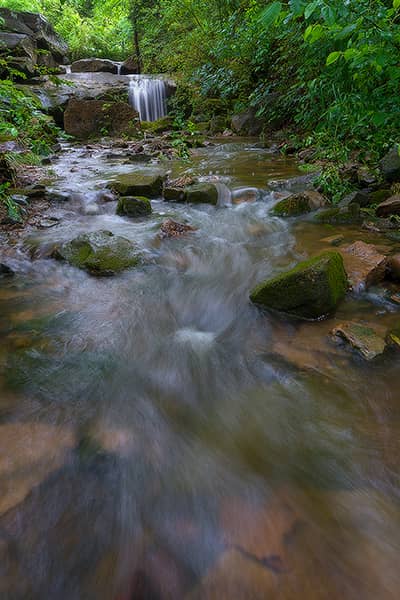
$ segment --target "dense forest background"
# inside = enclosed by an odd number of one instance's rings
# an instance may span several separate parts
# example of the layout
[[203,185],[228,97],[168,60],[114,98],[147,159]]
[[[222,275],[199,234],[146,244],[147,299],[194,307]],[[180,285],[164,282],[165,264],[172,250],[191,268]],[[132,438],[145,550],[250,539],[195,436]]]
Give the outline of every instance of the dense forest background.
[[290,0],[282,3],[260,0],[3,0],[2,5],[15,9],[41,12],[55,25],[56,29],[69,43],[72,59],[94,56],[122,59],[135,54],[146,73],[171,73],[179,82],[178,102],[184,118],[203,113],[207,116],[219,111],[237,112],[251,105],[264,120],[267,128],[289,127],[302,136],[302,143],[323,146],[333,157],[345,155],[356,147],[377,155],[398,140],[400,124],[399,84],[400,80],[400,0]]

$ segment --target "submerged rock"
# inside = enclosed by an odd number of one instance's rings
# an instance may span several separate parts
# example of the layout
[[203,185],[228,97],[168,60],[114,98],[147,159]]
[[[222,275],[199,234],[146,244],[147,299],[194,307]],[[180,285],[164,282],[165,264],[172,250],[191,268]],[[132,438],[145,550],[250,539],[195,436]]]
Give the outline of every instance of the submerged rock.
[[0,278],[5,277],[11,277],[15,274],[13,270],[8,266],[2,263],[0,263]]
[[94,275],[105,276],[112,275],[139,264],[140,260],[137,250],[133,244],[125,238],[115,235],[108,231],[98,231],[81,235],[69,242],[63,244],[55,250],[53,255],[55,259],[63,260],[76,267],[85,270]]
[[151,198],[156,198],[162,196],[164,177],[159,173],[151,173],[138,172],[134,173],[124,174],[118,176],[115,180],[110,183],[108,187],[112,189],[120,195],[123,196],[136,196]]
[[250,298],[253,303],[264,308],[277,310],[304,319],[319,319],[333,313],[345,295],[348,287],[347,277],[343,264],[343,260],[339,252],[329,251],[308,260],[302,262],[289,271],[260,284],[251,292]]
[[271,212],[276,216],[287,217],[296,216],[307,213],[322,207],[326,204],[325,198],[318,192],[313,190],[309,190],[301,193],[292,195],[278,202],[273,208]]
[[372,360],[383,353],[386,348],[386,344],[384,332],[378,332],[376,328],[371,326],[358,323],[348,322],[335,327],[332,332],[333,338],[340,338],[345,341],[361,355],[365,360]]
[[179,237],[187,234],[187,233],[195,231],[195,228],[187,224],[180,223],[171,219],[168,219],[162,223],[159,236],[161,239],[166,238]]
[[335,225],[342,225],[361,224],[364,215],[360,210],[360,205],[356,203],[352,203],[347,206],[339,208],[340,207],[328,208],[317,213],[313,218],[317,223],[321,223]]
[[205,182],[191,185],[186,188],[186,201],[189,203],[206,203],[214,205],[217,205],[218,201],[218,192],[217,188],[214,184]]
[[116,214],[120,216],[137,217],[149,216],[152,212],[152,208],[150,200],[148,198],[142,197],[123,196],[119,199],[116,211]]

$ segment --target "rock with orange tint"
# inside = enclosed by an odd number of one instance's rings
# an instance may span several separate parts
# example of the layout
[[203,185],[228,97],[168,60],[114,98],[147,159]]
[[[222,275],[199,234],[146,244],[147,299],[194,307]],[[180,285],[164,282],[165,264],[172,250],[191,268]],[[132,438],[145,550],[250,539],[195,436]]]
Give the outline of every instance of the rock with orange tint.
[[356,291],[367,288],[382,281],[385,276],[387,264],[387,257],[379,252],[374,245],[368,244],[361,241],[358,241],[350,245],[339,249],[343,259],[345,268],[354,291]]
[[36,423],[11,423],[0,425],[0,478],[1,484],[0,507],[0,516],[25,500],[33,488],[39,485],[53,472],[59,469],[64,464],[68,451],[75,446],[75,438],[72,429]]
[[201,582],[191,593],[186,596],[184,600],[265,600],[277,598],[277,576],[257,561],[247,557],[238,550],[232,549],[223,553],[215,565],[210,569]]
[[246,501],[239,498],[228,498],[222,505],[220,519],[226,545],[234,547],[257,559],[273,572],[278,573],[286,570],[286,541],[295,529],[298,523],[298,516],[285,500],[277,496],[262,504]]

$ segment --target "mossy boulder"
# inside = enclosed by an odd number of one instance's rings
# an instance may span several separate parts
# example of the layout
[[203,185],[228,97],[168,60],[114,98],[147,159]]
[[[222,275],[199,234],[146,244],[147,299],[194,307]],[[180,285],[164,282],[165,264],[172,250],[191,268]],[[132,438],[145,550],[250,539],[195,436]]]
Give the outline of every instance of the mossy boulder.
[[339,303],[345,296],[348,286],[347,277],[343,264],[343,260],[340,254],[334,251],[328,251],[308,260],[301,262],[294,268],[278,276],[263,282],[253,289],[250,296],[251,301],[258,306],[283,312],[307,320],[319,319],[334,313]]
[[313,218],[315,222],[319,223],[335,225],[343,225],[360,224],[363,220],[363,218],[369,216],[368,213],[364,213],[360,208],[360,205],[356,203],[351,203],[348,207],[338,208],[336,207],[323,210],[319,212]]
[[218,201],[218,191],[215,185],[211,183],[203,182],[205,183],[198,183],[188,186],[185,191],[186,195],[186,201],[189,203],[206,203],[214,205],[217,205]]
[[184,188],[182,187],[176,187],[168,186],[170,187],[165,187],[163,192],[164,198],[166,201],[175,202],[185,202],[186,198],[186,193]]
[[148,198],[142,197],[123,196],[119,199],[116,211],[116,214],[120,216],[137,217],[142,217],[150,215],[152,212],[152,208],[150,200]]
[[107,186],[112,189],[121,196],[128,196],[152,198],[156,198],[162,196],[164,176],[159,173],[153,173],[135,172],[137,173],[121,174]]
[[272,209],[271,214],[281,217],[290,217],[305,214],[322,207],[326,204],[324,197],[317,191],[310,190],[302,193],[294,194],[278,202]]
[[59,260],[63,260],[76,267],[85,270],[94,275],[105,276],[113,275],[131,267],[138,266],[140,259],[136,248],[128,239],[115,235],[108,231],[101,230],[91,233],[83,234],[72,240],[63,244],[55,250],[53,257]]

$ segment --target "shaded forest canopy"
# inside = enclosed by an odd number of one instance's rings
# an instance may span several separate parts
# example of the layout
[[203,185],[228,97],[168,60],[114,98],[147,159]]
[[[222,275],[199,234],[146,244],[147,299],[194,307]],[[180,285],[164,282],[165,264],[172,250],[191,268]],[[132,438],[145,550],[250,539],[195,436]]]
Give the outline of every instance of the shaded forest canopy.
[[2,5],[15,9],[41,12],[53,23],[56,29],[68,42],[72,59],[93,56],[121,59],[138,53],[145,72],[172,74],[181,84],[177,99],[184,119],[196,114],[208,117],[217,111],[236,112],[252,106],[264,120],[267,128],[289,127],[301,135],[303,142],[329,147],[331,155],[343,155],[359,147],[378,155],[398,140],[400,123],[398,94],[400,75],[400,0],[290,0],[286,2],[251,0],[22,0],[3,0]]

